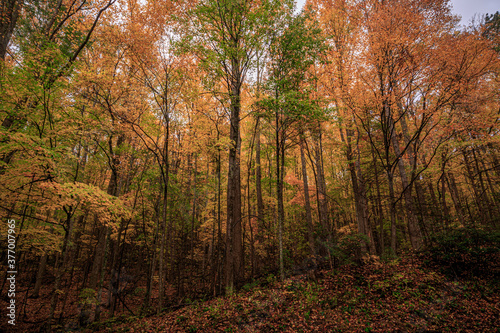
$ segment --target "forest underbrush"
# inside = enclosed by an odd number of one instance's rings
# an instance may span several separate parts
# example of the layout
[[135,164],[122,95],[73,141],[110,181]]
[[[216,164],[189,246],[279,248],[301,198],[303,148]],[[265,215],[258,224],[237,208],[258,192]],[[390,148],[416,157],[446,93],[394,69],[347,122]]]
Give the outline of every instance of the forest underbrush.
[[291,276],[281,283],[273,273],[264,278],[247,284],[236,294],[205,301],[196,301],[179,309],[148,317],[126,316],[93,326],[87,331],[116,332],[497,332],[500,325],[500,294],[498,233],[464,229],[445,233],[431,239],[425,250],[418,253],[407,253],[394,260],[380,260],[374,256],[358,262],[353,261],[340,265],[334,269],[318,269],[312,275],[310,270]]

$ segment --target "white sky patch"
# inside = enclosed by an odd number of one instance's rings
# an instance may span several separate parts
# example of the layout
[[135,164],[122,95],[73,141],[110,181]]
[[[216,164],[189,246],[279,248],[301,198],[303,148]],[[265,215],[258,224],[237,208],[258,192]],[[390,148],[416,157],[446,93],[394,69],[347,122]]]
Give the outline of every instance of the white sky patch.
[[475,14],[482,16],[486,14],[494,14],[496,11],[500,11],[500,2],[497,0],[452,0],[451,3],[452,7],[452,11],[456,14],[462,16],[461,24],[468,25]]
[[[461,25],[468,25],[471,21],[475,14],[481,16],[487,14],[493,14],[497,11],[500,11],[500,2],[497,0],[451,0],[450,3],[452,6],[452,11],[453,13],[461,16],[462,18]],[[297,6],[299,9],[303,7],[306,0],[297,0]]]

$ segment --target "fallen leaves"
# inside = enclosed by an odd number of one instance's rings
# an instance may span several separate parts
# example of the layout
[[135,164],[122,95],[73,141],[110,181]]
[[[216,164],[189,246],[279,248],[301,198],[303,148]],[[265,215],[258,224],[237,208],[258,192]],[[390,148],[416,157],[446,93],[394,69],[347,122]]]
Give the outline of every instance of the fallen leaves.
[[335,271],[321,271],[322,278],[317,282],[304,280],[294,277],[266,287],[258,286],[249,291],[194,304],[179,310],[124,325],[119,325],[102,331],[119,332],[126,328],[133,332],[144,331],[146,322],[149,332],[167,331],[172,332],[352,332],[441,331],[445,329],[464,332],[491,331],[500,325],[500,311],[498,307],[500,296],[498,284],[483,281],[489,288],[482,288],[474,281],[452,281],[422,264],[418,258],[408,256],[395,263],[378,262],[359,266],[345,266]]

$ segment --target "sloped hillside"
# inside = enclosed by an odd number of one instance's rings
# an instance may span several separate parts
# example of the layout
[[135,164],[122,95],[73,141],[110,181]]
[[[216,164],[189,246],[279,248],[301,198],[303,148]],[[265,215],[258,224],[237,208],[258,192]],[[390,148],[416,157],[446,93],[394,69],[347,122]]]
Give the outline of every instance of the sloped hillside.
[[390,332],[496,332],[500,324],[500,292],[496,271],[488,277],[475,278],[449,277],[440,272],[440,267],[424,264],[422,259],[410,254],[400,260],[387,263],[375,260],[360,266],[348,265],[336,270],[325,270],[292,277],[279,284],[272,275],[258,283],[247,285],[236,295],[191,304],[175,311],[156,316],[140,318],[134,317],[120,318],[91,329],[103,332]]

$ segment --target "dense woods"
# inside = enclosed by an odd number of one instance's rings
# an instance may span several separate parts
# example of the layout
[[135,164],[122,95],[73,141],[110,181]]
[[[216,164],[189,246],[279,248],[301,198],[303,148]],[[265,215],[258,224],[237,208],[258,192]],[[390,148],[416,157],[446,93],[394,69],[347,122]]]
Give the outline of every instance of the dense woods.
[[[283,280],[305,262],[334,268],[344,262],[375,258],[389,259],[430,247],[434,238],[460,230],[497,231],[500,226],[500,49],[498,12],[469,27],[460,27],[447,0],[309,0],[299,13],[292,0],[127,0],[2,0],[0,10],[0,239],[7,244],[8,221],[16,220],[16,263],[18,274],[17,320],[48,327],[76,317],[82,326],[121,314],[155,313],[197,299],[231,294],[249,282],[271,273]],[[2,277],[7,273],[7,245],[2,247]],[[2,295],[7,293],[6,279],[2,278]]]

